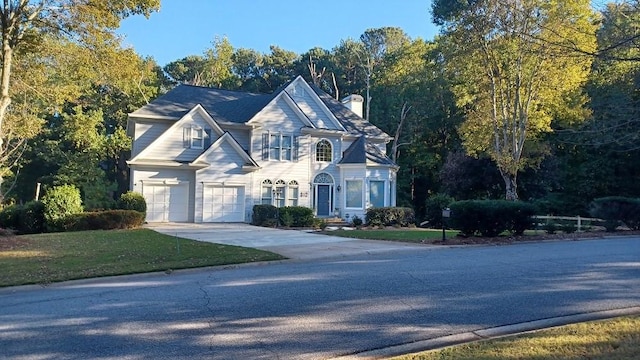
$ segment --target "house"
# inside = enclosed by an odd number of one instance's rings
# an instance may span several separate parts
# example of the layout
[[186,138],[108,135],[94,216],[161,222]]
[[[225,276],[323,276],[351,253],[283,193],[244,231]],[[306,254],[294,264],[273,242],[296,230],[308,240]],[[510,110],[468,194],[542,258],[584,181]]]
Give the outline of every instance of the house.
[[392,137],[362,118],[363,97],[352,95],[339,102],[316,86],[308,83],[300,76],[268,95],[248,93],[185,85],[180,85],[129,115],[128,131],[133,140],[131,158],[128,162],[131,170],[131,190],[141,193],[147,201],[147,222],[250,222],[254,204],[272,204],[276,206],[307,206],[319,217],[363,218],[368,207],[395,206],[397,165],[386,156],[386,145]]

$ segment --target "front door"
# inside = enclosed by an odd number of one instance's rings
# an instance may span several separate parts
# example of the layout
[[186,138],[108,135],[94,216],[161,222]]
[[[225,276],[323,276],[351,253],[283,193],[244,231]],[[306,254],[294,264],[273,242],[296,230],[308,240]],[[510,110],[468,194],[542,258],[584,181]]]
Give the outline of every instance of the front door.
[[317,216],[330,216],[330,185],[317,185]]

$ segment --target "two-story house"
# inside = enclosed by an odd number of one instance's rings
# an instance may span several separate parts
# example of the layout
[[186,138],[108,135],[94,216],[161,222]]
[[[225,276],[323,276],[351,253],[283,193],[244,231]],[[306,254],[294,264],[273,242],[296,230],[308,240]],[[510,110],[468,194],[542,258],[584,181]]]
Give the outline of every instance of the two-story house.
[[131,159],[128,163],[131,170],[131,190],[141,193],[147,201],[147,222],[249,222],[254,204],[272,204],[276,206],[307,206],[319,217],[338,216],[346,220],[356,215],[362,218],[368,207],[395,206],[397,166],[386,155],[386,145],[392,137],[362,118],[363,98],[358,95],[352,95],[339,102],[316,86],[308,84],[302,77],[298,77],[271,94],[256,94],[185,85],[180,85],[129,115],[128,131],[133,140]]

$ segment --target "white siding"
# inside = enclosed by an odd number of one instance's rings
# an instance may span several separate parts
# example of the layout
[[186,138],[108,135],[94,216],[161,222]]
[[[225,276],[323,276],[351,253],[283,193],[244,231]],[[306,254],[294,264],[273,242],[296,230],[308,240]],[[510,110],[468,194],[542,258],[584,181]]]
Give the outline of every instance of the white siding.
[[244,194],[250,194],[251,182],[252,175],[243,171],[242,167],[245,163],[244,159],[235,150],[228,142],[224,141],[214,150],[206,156],[205,161],[211,164],[212,166],[196,171],[195,198],[195,218],[196,222],[203,222],[203,186],[214,183],[221,184],[231,184],[245,186]]
[[[196,112],[191,115],[182,125],[169,130],[171,133],[160,143],[154,143],[145,156],[146,159],[161,159],[183,161],[191,161],[198,157],[205,149],[196,149],[185,147],[184,140],[184,129],[193,126],[198,126],[204,129],[211,129],[211,125],[203,118],[201,114]],[[208,140],[212,143],[219,136],[213,131],[211,131],[213,139]],[[205,144],[208,142],[205,139]]]
[[136,120],[133,140],[131,157],[134,157],[155,140],[173,124],[159,121],[150,121]]
[[235,129],[229,129],[227,130],[242,147],[243,149],[248,150],[249,150],[250,140],[250,135],[249,130]]
[[317,128],[328,129],[339,129],[330,118],[328,114],[324,112],[322,107],[315,101],[312,98],[305,94],[305,97],[293,97],[293,99],[299,107],[303,112]]
[[[341,186],[343,190],[341,193],[346,193],[346,180],[363,180],[363,190],[365,195],[368,191],[367,170],[363,163],[362,165],[353,165],[343,166],[341,169]],[[341,199],[341,211],[343,218],[348,213],[351,220],[355,214],[356,215],[364,220],[366,211],[366,203],[367,197],[364,198],[363,203],[365,209],[358,209],[346,208],[345,198],[344,194]]]

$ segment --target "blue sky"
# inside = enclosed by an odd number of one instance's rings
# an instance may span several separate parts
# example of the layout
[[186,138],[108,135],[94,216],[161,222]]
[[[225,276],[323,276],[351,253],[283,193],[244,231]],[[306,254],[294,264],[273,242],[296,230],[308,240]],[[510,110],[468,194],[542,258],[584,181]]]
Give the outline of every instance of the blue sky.
[[432,39],[438,30],[431,22],[430,12],[431,0],[353,0],[349,1],[339,0],[309,1],[292,0],[161,0],[162,8],[148,19],[138,16],[124,20],[118,33],[124,36],[123,45],[133,47],[141,56],[152,56],[161,66],[189,55],[200,55],[210,46],[215,36],[226,36],[235,48],[249,48],[268,54],[270,45],[277,45],[287,50],[302,53],[317,46],[330,50],[343,39],[351,38],[356,39],[367,29],[388,26],[400,27],[412,38]]

